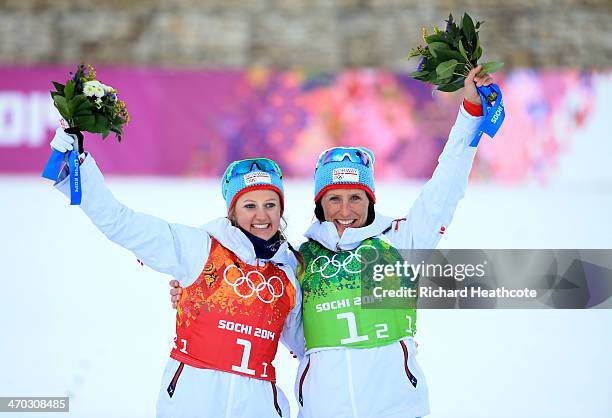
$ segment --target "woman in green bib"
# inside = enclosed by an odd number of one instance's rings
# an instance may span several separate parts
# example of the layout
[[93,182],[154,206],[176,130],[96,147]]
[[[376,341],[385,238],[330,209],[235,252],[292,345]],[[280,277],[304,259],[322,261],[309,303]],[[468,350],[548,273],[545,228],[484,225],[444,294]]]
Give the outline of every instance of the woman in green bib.
[[464,195],[476,150],[470,144],[482,119],[480,99],[474,87],[493,83],[490,76],[478,77],[476,68],[466,80],[465,98],[434,173],[405,217],[397,220],[375,212],[374,155],[368,149],[356,147],[337,147],[324,151],[320,156],[315,169],[315,221],[304,235],[308,240],[299,248],[307,267],[298,275],[303,297],[303,314],[306,354],[300,362],[295,388],[302,418],[352,417],[357,418],[408,418],[421,417],[429,413],[428,390],[425,378],[416,360],[416,345],[413,338],[416,331],[416,310],[410,307],[393,309],[367,309],[368,300],[362,296],[362,272],[367,264],[386,261],[399,256],[398,249],[434,249],[451,220],[458,202]]

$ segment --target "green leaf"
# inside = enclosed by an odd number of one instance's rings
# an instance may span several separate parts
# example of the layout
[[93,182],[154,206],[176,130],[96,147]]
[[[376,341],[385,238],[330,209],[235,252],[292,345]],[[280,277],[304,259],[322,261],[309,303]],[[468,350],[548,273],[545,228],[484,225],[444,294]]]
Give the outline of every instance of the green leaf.
[[483,52],[481,47],[480,44],[479,36],[477,34],[476,39],[476,44],[474,50],[471,55],[472,60],[474,63],[478,61],[482,55],[482,51]]
[[120,143],[122,138],[123,133],[121,128],[120,127],[118,128],[111,128],[110,131],[115,133],[117,138]]
[[461,40],[459,40],[458,46],[461,54],[465,59],[466,62],[468,62],[470,61],[466,51]]
[[452,25],[454,23],[452,14],[453,13],[449,14],[449,17],[447,21],[446,22],[450,25]]
[[431,72],[427,71],[414,71],[409,74],[410,77],[419,80],[424,80],[426,76]]
[[120,116],[118,116],[114,119],[113,124],[116,126],[120,128],[126,123],[126,120]]
[[430,72],[435,71],[435,68],[437,65],[435,58],[431,57],[426,60],[424,68],[421,68],[421,71],[426,71]]
[[84,110],[88,110],[94,108],[94,105],[86,96],[82,95],[84,98],[85,96],[85,100],[81,101],[77,107],[76,108],[77,111]]
[[431,71],[435,69],[439,63],[450,60],[451,59],[455,59],[459,61],[463,61],[463,57],[458,50],[453,47],[451,47],[445,43],[433,43],[429,45],[430,50],[434,56],[434,59],[428,59],[428,64],[425,69]]
[[75,103],[75,107],[79,107],[79,105],[86,101],[88,97],[83,94],[79,94],[81,95],[77,95],[72,98],[71,101]]
[[439,78],[442,79],[446,79],[452,77],[453,75],[454,70],[458,63],[458,61],[454,59],[452,59],[439,64],[436,68],[436,72]]
[[95,117],[92,115],[88,116],[75,117],[74,119],[76,126],[80,128],[80,130],[90,132],[94,132],[92,129],[95,123]]
[[429,44],[436,42],[443,42],[449,44],[451,43],[447,38],[443,32],[439,33],[430,35],[425,38],[426,42]]
[[55,107],[56,107],[63,118],[67,120],[71,119],[71,115],[69,111],[67,103],[65,97],[58,95],[57,95],[53,98]]
[[96,113],[95,118],[95,122],[93,128],[93,132],[101,133],[108,130],[110,128],[108,119],[102,115]]
[[448,83],[438,86],[437,90],[444,92],[453,92],[458,90],[464,87],[464,83],[463,80],[459,80],[459,81]]
[[435,83],[434,84],[438,86],[445,85],[446,85],[451,82],[451,78],[445,78],[447,79],[442,79],[438,81]]
[[93,116],[93,114],[91,110],[87,110],[78,110],[77,111],[73,113],[73,117],[84,116]]
[[476,34],[473,21],[470,16],[466,13],[463,16],[461,25],[463,33],[464,33],[469,43],[473,40],[476,35]]
[[68,105],[69,112],[72,114],[75,114],[77,110],[82,103],[82,102],[86,100],[86,97],[83,95],[77,95],[70,100],[66,97]]
[[435,81],[439,79],[439,78],[434,68],[429,74],[425,76],[425,81],[436,84],[435,83]]
[[58,92],[63,94],[65,86],[59,83],[51,81],[57,91]]
[[482,68],[478,75],[489,74],[491,74],[497,71],[503,67],[504,63],[500,62],[486,62],[488,63],[481,64]]
[[69,80],[65,86],[64,91],[64,95],[69,102],[73,97],[74,96],[75,84],[73,80]]
[[449,45],[443,42],[434,42],[428,45],[429,50],[433,56],[434,57],[438,57],[438,54],[442,53],[446,53],[450,52],[450,50]]
[[442,91],[446,93],[451,93],[455,91],[460,90],[463,88],[463,84],[459,84],[449,83],[448,84],[444,84],[439,86],[436,90]]

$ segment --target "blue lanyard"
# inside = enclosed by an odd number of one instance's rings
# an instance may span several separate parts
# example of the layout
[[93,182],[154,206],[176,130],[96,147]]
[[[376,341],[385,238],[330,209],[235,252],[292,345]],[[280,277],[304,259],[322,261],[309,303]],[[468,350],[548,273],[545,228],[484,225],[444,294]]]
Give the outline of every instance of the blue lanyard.
[[73,150],[64,154],[56,150],[53,151],[47,162],[42,174],[42,177],[55,181],[59,180],[59,175],[62,164],[65,161],[69,171],[70,177],[70,185],[71,197],[70,205],[80,205],[82,196],[79,158],[76,143]]
[[[470,143],[470,147],[477,147],[482,136],[485,132],[489,137],[493,138],[501,126],[505,118],[505,112],[501,90],[498,85],[492,84],[489,86],[482,86],[477,88],[482,104],[484,117],[472,142]],[[498,95],[493,104],[488,103],[486,97],[494,92]]]

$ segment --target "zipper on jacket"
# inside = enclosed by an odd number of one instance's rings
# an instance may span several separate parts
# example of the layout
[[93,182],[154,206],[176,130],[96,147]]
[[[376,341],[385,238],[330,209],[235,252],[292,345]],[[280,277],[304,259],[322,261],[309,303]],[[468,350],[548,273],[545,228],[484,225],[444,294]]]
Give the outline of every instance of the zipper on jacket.
[[345,354],[347,366],[347,371],[349,394],[353,415],[353,418],[358,418],[357,409],[355,402],[355,398],[354,391],[352,373],[352,367],[350,355],[350,349],[345,349]]
[[303,406],[303,384],[304,382],[310,366],[310,356],[307,364],[300,378],[299,389],[299,394],[298,399],[301,406]]
[[400,340],[399,342],[403,350],[404,354],[404,366],[406,374],[411,384],[416,388],[417,386],[417,379],[412,373],[409,369],[408,365],[409,363],[409,354],[408,349],[404,341]]
[[181,362],[172,379],[167,389],[167,392],[170,398],[172,398],[176,388],[176,385],[184,367],[184,363]]

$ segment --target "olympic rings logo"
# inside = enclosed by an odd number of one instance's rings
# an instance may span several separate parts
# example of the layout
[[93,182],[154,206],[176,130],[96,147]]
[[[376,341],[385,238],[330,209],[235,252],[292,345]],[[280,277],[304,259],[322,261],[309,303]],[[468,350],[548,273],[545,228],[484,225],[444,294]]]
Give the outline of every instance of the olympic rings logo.
[[[263,302],[269,304],[284,295],[284,285],[279,276],[273,276],[267,279],[258,270],[252,270],[245,275],[242,269],[233,264],[229,264],[225,269],[223,275],[225,283],[232,287],[235,293],[239,296],[246,299],[256,294],[259,299]],[[241,274],[232,281],[228,277],[228,271],[234,267]],[[274,280],[280,287],[280,291],[278,294],[274,286]],[[246,285],[247,290],[246,292],[243,285]]]
[[[310,270],[312,274],[319,274],[325,278],[330,278],[336,276],[343,268],[347,273],[356,274],[363,272],[371,264],[375,262],[379,259],[379,255],[378,251],[373,245],[365,244],[352,251],[348,251],[349,255],[342,262],[336,259],[341,253],[336,253],[331,259],[325,255],[321,255],[314,259],[310,266]],[[364,249],[370,249],[374,251],[374,257],[371,259],[367,259],[359,252]],[[362,266],[356,270],[352,267],[350,265],[353,260],[357,261]]]

